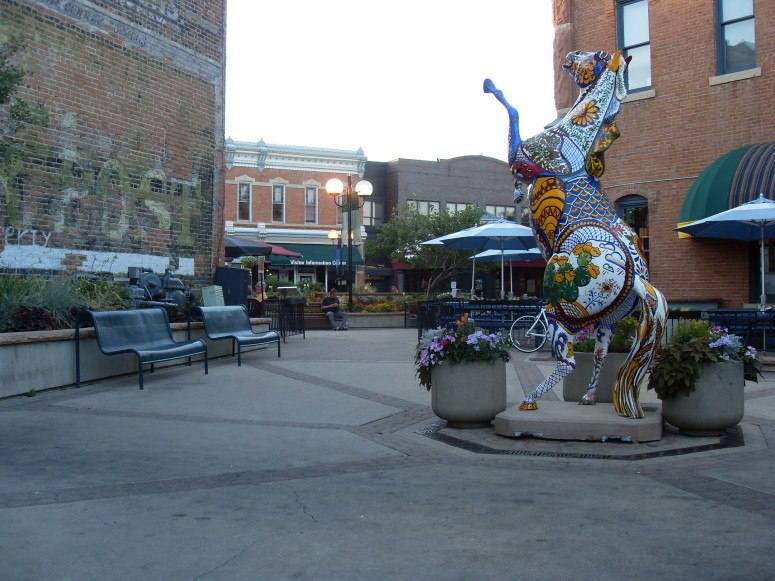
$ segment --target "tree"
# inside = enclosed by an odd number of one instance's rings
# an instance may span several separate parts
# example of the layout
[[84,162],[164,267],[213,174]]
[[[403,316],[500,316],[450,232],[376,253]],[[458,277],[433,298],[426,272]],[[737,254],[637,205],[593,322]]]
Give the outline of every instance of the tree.
[[392,260],[409,264],[412,268],[431,271],[427,290],[428,295],[438,283],[451,279],[460,273],[471,269],[469,258],[473,251],[451,249],[441,246],[421,246],[421,242],[435,238],[477,225],[484,212],[476,206],[469,206],[465,210],[455,213],[444,212],[427,215],[407,208],[404,214],[400,215],[394,211],[392,218],[381,226],[376,238],[366,242],[366,253],[374,255],[389,256]]

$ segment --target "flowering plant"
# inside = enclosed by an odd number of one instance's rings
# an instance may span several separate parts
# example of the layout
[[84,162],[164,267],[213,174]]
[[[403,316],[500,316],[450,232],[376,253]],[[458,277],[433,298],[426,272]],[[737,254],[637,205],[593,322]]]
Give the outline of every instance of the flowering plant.
[[741,337],[729,333],[727,329],[719,326],[711,327],[704,321],[682,321],[676,328],[669,343],[660,348],[652,364],[649,382],[649,389],[654,389],[659,398],[663,399],[683,394],[687,395],[695,390],[697,380],[706,362],[738,361],[743,365],[744,379],[757,382],[761,372],[756,350],[752,347],[743,345]]
[[468,318],[469,314],[465,313],[453,328],[439,328],[428,330],[422,335],[418,344],[415,358],[416,372],[421,386],[431,390],[431,376],[432,368],[445,363],[455,364],[463,362],[484,361],[490,362],[500,359],[508,362],[510,358],[509,351],[510,343],[505,337],[498,334],[488,334],[484,330],[475,327],[473,320]]

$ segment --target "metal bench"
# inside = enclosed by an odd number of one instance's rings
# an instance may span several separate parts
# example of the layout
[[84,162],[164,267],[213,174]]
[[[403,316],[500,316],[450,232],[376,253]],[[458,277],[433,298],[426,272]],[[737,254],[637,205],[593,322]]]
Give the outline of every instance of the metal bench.
[[247,310],[244,306],[213,306],[209,307],[196,307],[201,315],[207,337],[211,340],[217,340],[232,339],[232,357],[237,352],[238,366],[241,366],[241,352],[244,347],[250,347],[266,345],[276,342],[278,357],[280,357],[280,335],[277,331],[255,332],[252,327]]
[[139,389],[143,390],[143,366],[149,364],[152,373],[155,363],[183,358],[187,358],[190,366],[192,356],[204,354],[204,370],[208,374],[207,346],[202,340],[193,340],[178,342],[173,339],[166,311],[162,308],[107,311],[82,310],[77,318],[75,333],[76,345],[76,387],[80,387],[80,344],[79,321],[87,316],[93,324],[99,348],[104,355],[113,355],[127,353],[134,353],[138,359]]

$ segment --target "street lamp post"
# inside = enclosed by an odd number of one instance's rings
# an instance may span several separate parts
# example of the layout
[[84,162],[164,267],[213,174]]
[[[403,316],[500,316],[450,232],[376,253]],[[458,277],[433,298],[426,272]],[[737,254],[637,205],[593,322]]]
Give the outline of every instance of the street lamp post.
[[[336,269],[335,272],[337,281],[341,276],[341,263],[342,239],[341,232],[333,229],[328,232],[328,237],[331,242],[336,245],[335,265]],[[328,284],[326,290],[328,290]]]
[[365,180],[360,180],[353,189],[352,182],[352,175],[347,175],[347,186],[337,178],[329,179],[325,187],[328,194],[334,197],[335,204],[343,209],[343,214],[347,213],[347,228],[348,234],[347,238],[348,252],[347,270],[348,292],[348,312],[353,310],[353,295],[352,291],[354,279],[353,266],[353,256],[352,249],[353,243],[352,212],[361,208],[365,202],[360,200],[361,197],[367,197],[371,195],[373,190],[372,184]]

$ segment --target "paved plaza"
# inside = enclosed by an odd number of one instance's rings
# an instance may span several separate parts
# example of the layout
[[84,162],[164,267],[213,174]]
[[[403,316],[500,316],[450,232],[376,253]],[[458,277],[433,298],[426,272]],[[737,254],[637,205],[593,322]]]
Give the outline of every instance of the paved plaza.
[[[744,422],[726,438],[690,438],[668,431],[662,441],[647,444],[552,441],[502,438],[489,429],[454,430],[441,424],[430,409],[430,394],[418,387],[413,368],[416,329],[352,329],[347,332],[317,331],[287,339],[280,360],[273,349],[247,353],[240,368],[232,358],[213,360],[206,377],[200,365],[171,367],[146,376],[144,392],[137,389],[137,375],[0,402],[0,580],[438,579],[702,579],[775,579],[775,382],[748,383]],[[554,366],[545,353],[527,355],[518,352],[508,367],[509,405],[517,404]]]

